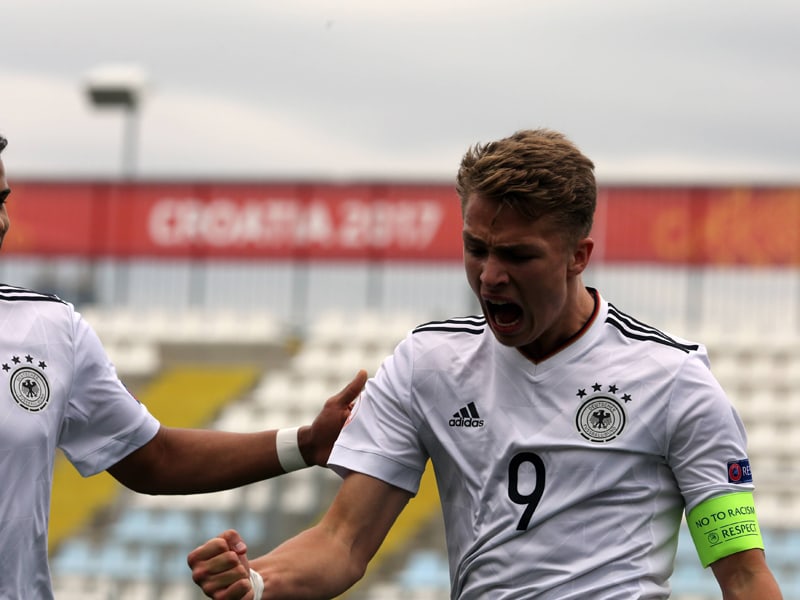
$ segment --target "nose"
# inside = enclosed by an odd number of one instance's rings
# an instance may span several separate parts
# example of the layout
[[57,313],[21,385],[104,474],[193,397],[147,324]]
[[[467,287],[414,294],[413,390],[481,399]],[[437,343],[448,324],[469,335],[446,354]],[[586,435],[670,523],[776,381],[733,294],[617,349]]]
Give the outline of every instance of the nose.
[[480,279],[482,284],[488,287],[495,287],[504,284],[508,282],[508,273],[502,260],[490,253],[486,258],[483,264]]

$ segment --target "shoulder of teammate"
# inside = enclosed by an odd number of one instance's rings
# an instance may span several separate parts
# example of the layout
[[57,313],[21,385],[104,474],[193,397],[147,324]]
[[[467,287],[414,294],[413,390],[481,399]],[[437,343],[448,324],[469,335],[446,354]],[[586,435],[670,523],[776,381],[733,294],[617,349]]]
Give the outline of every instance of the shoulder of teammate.
[[50,302],[64,304],[69,304],[57,296],[53,294],[41,292],[26,288],[0,283],[0,301],[12,303],[39,302]]
[[75,312],[72,305],[53,294],[41,292],[26,288],[4,284],[0,284],[0,309],[9,314],[13,314],[7,321],[7,328],[28,327],[30,323],[36,322],[36,327],[40,329],[45,328],[51,333],[61,329],[66,336],[71,336]]
[[54,294],[46,293],[22,287],[0,284],[0,305],[5,302],[7,306],[20,307],[17,319],[21,322],[35,320],[41,320],[50,337],[57,333],[73,347],[73,352],[93,356],[104,364],[109,363],[101,341],[91,322],[70,302]]

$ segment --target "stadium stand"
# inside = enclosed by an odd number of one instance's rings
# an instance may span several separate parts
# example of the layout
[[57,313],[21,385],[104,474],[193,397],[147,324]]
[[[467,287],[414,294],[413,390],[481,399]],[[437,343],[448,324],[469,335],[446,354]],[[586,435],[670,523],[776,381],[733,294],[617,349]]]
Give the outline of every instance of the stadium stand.
[[[155,410],[158,397],[186,397],[190,385],[213,388],[200,374],[209,372],[208,361],[218,361],[224,373],[239,372],[240,381],[193,414],[184,405],[160,416],[166,420],[242,431],[304,423],[315,415],[323,401],[361,367],[372,373],[409,329],[427,317],[408,313],[384,315],[367,311],[354,315],[331,311],[319,314],[303,335],[278,326],[273,319],[223,314],[217,323],[210,314],[149,314],[146,324],[125,311],[115,314],[98,311],[86,312],[114,356],[121,374],[143,379],[141,399]],[[315,521],[338,486],[338,478],[325,469],[309,469],[237,490],[195,496],[152,497],[123,492],[69,535],[55,536],[51,562],[57,599],[101,600],[110,597],[135,600],[200,598],[184,561],[188,550],[228,527],[241,529],[253,552],[262,552]],[[732,331],[697,332],[692,337],[706,341],[715,373],[737,407],[749,431],[750,454],[758,490],[757,503],[769,561],[787,599],[800,598],[800,475],[796,459],[800,450],[800,336],[784,332],[771,337]],[[449,576],[435,485],[431,479],[399,519],[363,582],[345,596],[350,600],[436,600],[449,598]],[[673,585],[673,600],[714,600],[721,597],[712,575],[702,569],[685,526],[680,534]],[[148,344],[148,359],[137,361],[119,349],[125,344],[130,348]],[[181,366],[185,358],[207,361],[200,368]],[[60,502],[53,501],[53,524],[59,523]],[[70,491],[83,499],[86,491]]]

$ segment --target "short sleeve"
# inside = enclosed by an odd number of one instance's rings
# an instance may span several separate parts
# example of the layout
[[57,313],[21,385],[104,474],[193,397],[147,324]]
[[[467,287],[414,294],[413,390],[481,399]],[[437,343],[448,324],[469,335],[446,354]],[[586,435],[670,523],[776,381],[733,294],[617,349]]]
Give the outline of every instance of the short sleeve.
[[428,457],[420,441],[411,410],[410,396],[412,388],[413,364],[413,344],[410,336],[399,344],[394,353],[384,361],[374,378],[369,380],[354,410],[350,420],[343,429],[330,457],[329,466],[341,476],[351,471],[364,473],[416,494]]
[[89,476],[107,469],[154,437],[159,427],[159,423],[140,402],[133,397],[121,382],[97,335],[80,315],[73,311],[73,347],[74,363],[71,386],[68,392],[67,406],[59,436],[59,447],[83,476]]
[[732,478],[729,472],[731,464],[740,464],[747,460],[745,428],[737,412],[700,355],[688,357],[679,375],[670,404],[669,427],[671,433],[668,448],[668,460],[685,501],[687,513],[704,500],[727,493],[753,491],[752,478]]

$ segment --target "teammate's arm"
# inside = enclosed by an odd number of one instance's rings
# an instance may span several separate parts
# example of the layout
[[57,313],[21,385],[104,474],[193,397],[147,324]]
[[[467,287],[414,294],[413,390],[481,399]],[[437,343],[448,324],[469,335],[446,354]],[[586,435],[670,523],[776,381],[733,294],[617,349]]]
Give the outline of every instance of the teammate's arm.
[[783,600],[777,582],[766,564],[764,551],[760,549],[750,549],[719,559],[710,565],[723,593],[723,600]]
[[[180,494],[216,491],[240,486],[285,473],[278,459],[276,444],[276,430],[246,433],[171,428],[162,426],[152,440],[107,470],[125,486],[138,492],[153,494]],[[361,370],[346,387],[326,401],[321,411],[310,426],[301,427],[297,435],[300,453],[307,464],[325,466],[333,444],[350,412],[352,403],[363,388],[368,374]]]
[[264,584],[263,597],[273,599],[325,599],[338,596],[362,578],[369,563],[397,517],[412,496],[409,492],[363,474],[351,473],[345,479],[335,499],[320,523],[282,544],[267,555],[249,561],[237,547],[242,541],[235,532],[229,531],[194,550],[188,557],[193,579],[206,595],[218,599],[252,598],[249,574],[250,567],[260,574]]

